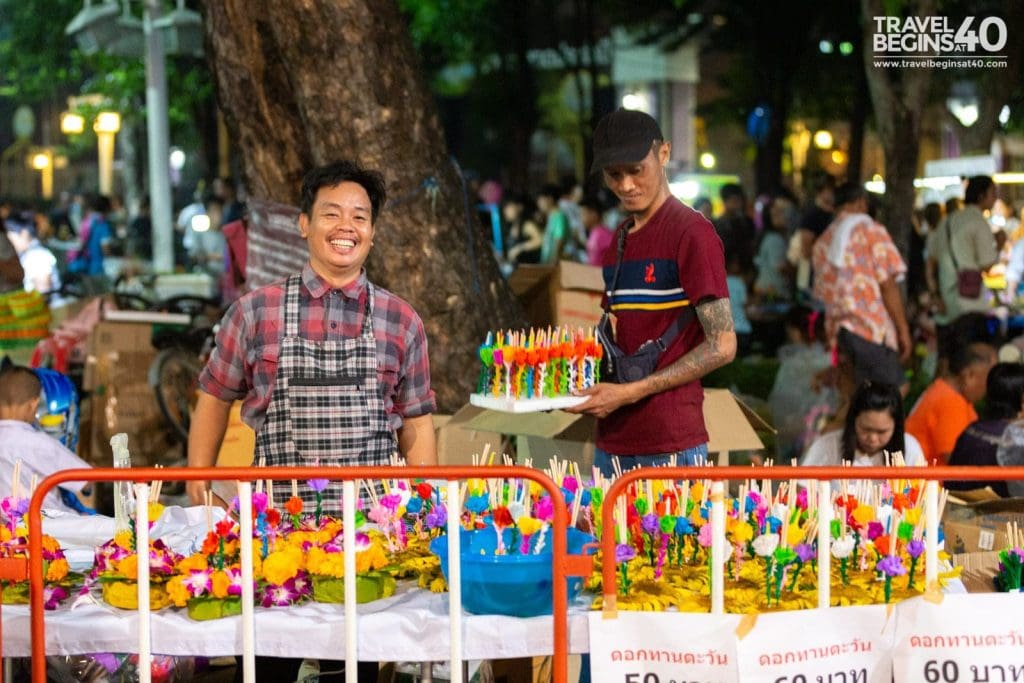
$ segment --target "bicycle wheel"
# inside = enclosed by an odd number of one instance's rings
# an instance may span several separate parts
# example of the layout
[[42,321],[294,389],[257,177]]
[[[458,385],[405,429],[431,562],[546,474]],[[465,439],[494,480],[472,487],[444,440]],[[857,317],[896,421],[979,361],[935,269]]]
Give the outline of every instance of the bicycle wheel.
[[159,408],[167,424],[182,443],[187,444],[191,415],[197,399],[198,380],[202,367],[200,360],[194,353],[180,347],[173,347],[160,351],[149,368],[149,383],[155,394]]

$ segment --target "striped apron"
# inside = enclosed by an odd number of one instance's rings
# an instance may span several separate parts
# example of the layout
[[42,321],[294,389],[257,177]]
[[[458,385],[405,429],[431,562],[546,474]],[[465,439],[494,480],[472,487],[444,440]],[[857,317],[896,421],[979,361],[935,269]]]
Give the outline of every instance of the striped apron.
[[[391,454],[397,450],[397,440],[389,425],[377,376],[378,361],[372,321],[375,288],[368,281],[363,323],[358,337],[314,342],[300,337],[300,277],[292,276],[287,281],[285,299],[285,333],[281,341],[277,372],[266,418],[256,437],[255,462],[265,457],[267,466],[369,466],[390,464]],[[340,516],[342,482],[332,481],[323,493],[323,512]],[[290,495],[290,487],[277,481],[274,503],[280,508]],[[303,483],[298,489],[305,503],[315,503],[316,493]]]

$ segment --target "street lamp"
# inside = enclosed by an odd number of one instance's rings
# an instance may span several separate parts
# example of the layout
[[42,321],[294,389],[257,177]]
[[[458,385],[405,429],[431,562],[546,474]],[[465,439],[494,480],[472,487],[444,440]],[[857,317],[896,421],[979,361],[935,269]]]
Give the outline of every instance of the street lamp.
[[92,0],[84,0],[83,8],[66,28],[66,34],[74,36],[83,52],[102,50],[116,54],[144,58],[146,67],[146,98],[149,176],[154,264],[156,272],[170,272],[173,268],[173,232],[170,177],[168,160],[169,150],[167,87],[165,67],[165,39],[169,53],[196,55],[202,42],[201,20],[197,14],[184,8],[183,0],[178,0],[177,9],[162,17],[162,0],[143,0],[144,14],[141,24],[130,13],[131,0],[106,0],[94,8]]
[[120,115],[116,112],[99,112],[93,127],[97,135],[98,147],[99,194],[109,196],[113,193],[113,172],[114,142],[116,134],[120,129]]
[[48,149],[43,149],[37,151],[30,156],[29,161],[32,168],[41,172],[42,198],[47,199],[52,198],[53,192],[53,167],[54,167],[52,150]]
[[64,135],[80,134],[84,132],[85,121],[83,116],[73,112],[64,112],[61,116],[60,130]]

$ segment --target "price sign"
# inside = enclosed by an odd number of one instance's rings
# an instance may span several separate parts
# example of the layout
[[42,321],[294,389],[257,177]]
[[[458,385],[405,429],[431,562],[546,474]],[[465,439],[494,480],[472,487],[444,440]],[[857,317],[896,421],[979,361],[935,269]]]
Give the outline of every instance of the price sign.
[[892,675],[891,653],[894,629],[884,605],[863,606],[761,614],[750,629],[740,628],[737,650],[740,680],[775,683],[891,683]]
[[1024,594],[1004,594],[945,595],[938,605],[919,598],[899,604],[894,655],[896,682],[935,683],[1024,681],[1024,626],[1021,616],[1024,605]]
[[736,670],[735,645],[735,629],[741,619],[735,615],[627,612],[618,612],[616,619],[605,619],[602,612],[590,612],[589,619],[591,673],[594,683],[733,683],[739,681]]

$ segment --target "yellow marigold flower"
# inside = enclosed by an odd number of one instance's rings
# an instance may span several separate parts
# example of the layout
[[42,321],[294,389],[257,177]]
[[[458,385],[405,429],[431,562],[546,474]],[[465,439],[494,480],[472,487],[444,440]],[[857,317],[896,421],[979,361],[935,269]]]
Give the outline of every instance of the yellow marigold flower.
[[373,543],[369,548],[356,554],[356,571],[359,573],[382,568],[388,565],[388,559],[384,550],[381,545],[377,543]]
[[240,541],[236,540],[226,541],[224,545],[224,553],[225,557],[232,557],[240,552]]
[[429,587],[430,591],[436,593],[441,593],[447,591],[447,585],[443,577],[436,577],[430,582]]
[[211,578],[212,584],[212,593],[215,598],[225,598],[228,594],[228,589],[231,583],[230,579],[224,571],[218,571],[213,573]]
[[542,528],[542,523],[538,520],[531,517],[524,516],[519,518],[516,524],[520,533],[525,536],[534,534]]
[[155,521],[162,515],[164,510],[164,506],[158,502],[150,502],[148,505],[148,513],[150,522]]
[[320,569],[325,559],[326,553],[320,547],[314,546],[307,551],[306,562],[307,568],[310,573],[317,574],[323,574]]
[[732,539],[734,543],[743,544],[752,540],[754,533],[752,526],[746,522],[737,523],[732,530]]
[[184,585],[184,576],[180,575],[176,575],[169,580],[166,585],[166,590],[169,596],[177,607],[186,607],[190,595],[188,590]]
[[130,550],[132,547],[133,536],[131,530],[123,530],[116,533],[113,539],[116,545],[124,549]]
[[51,553],[60,550],[59,543],[56,539],[52,537],[47,535],[42,535],[42,546],[44,551],[51,552]]
[[787,543],[791,548],[802,542],[805,536],[805,530],[795,523],[788,526],[787,533]]
[[69,565],[65,559],[57,559],[49,562],[46,569],[45,580],[51,582],[55,582],[63,580],[67,575],[69,571]]
[[[262,574],[263,561],[259,552],[253,552],[253,576],[261,576]],[[240,567],[240,562],[236,565]]]
[[0,542],[6,542],[12,540],[12,534],[10,530],[6,527],[0,527]]
[[918,524],[922,513],[920,507],[914,507],[906,510],[902,520],[914,526]]
[[859,505],[852,514],[853,518],[860,524],[864,525],[875,519],[875,511],[873,507],[866,505]]
[[690,488],[690,499],[698,503],[702,498],[703,494],[703,483],[698,481],[693,483]]
[[137,554],[132,554],[117,562],[116,565],[116,572],[128,579],[134,580],[138,578],[138,558]]
[[176,569],[179,573],[186,574],[194,570],[204,570],[208,569],[208,564],[206,556],[200,553],[197,553],[181,560],[178,564]]
[[276,585],[282,585],[287,581],[297,575],[299,567],[292,554],[284,552],[276,552],[268,555],[263,562],[263,576],[270,583]]

